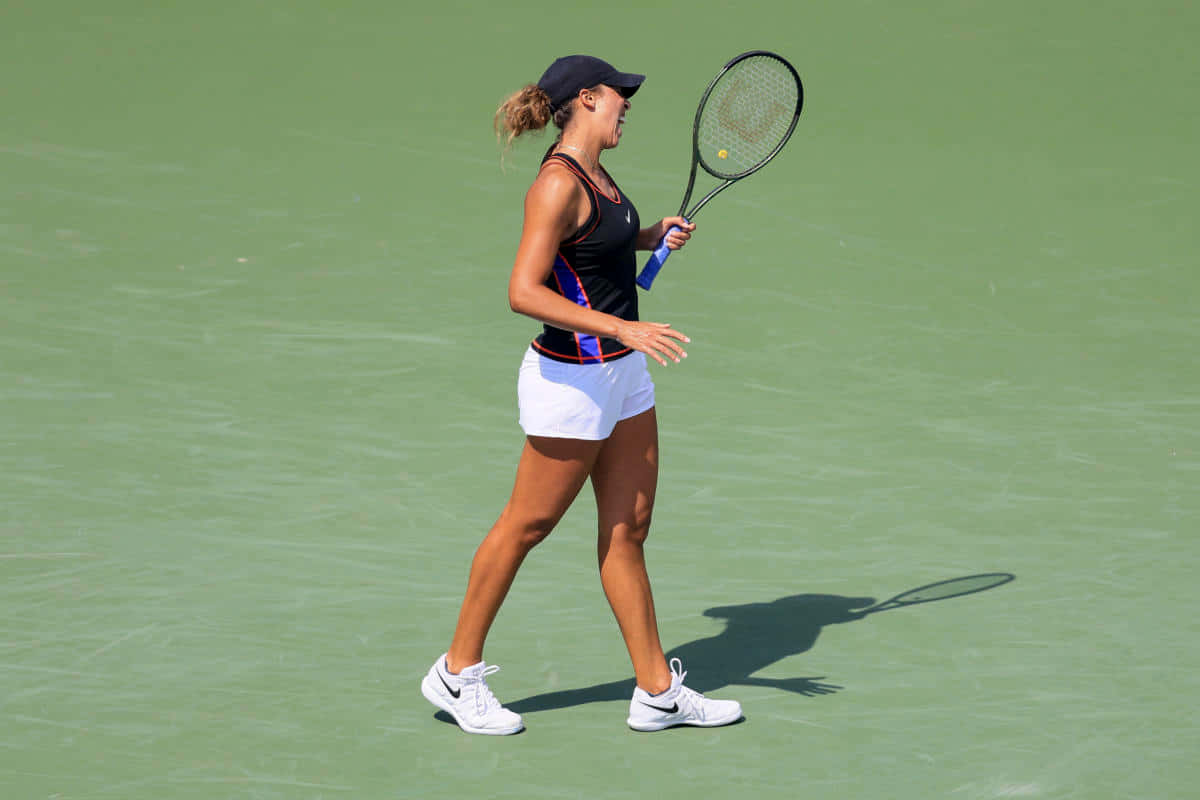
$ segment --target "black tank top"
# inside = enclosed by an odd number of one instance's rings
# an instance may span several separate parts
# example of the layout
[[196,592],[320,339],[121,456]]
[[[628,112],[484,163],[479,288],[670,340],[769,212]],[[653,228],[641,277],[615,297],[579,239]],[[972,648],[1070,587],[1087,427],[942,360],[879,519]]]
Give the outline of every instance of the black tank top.
[[[632,321],[639,320],[635,279],[635,251],[640,222],[637,211],[612,180],[617,197],[611,199],[593,183],[576,161],[562,153],[553,153],[543,159],[543,166],[553,159],[566,166],[581,182],[589,199],[591,211],[584,224],[560,244],[546,286],[579,305]],[[629,354],[634,351],[614,339],[573,332],[545,324],[543,333],[534,340],[533,347],[540,353],[554,360],[580,364],[604,363]]]

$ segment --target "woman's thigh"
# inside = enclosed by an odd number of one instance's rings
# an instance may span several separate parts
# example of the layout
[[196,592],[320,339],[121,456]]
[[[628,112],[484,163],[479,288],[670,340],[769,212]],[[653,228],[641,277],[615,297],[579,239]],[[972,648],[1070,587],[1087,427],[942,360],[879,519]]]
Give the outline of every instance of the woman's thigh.
[[657,486],[658,468],[658,435],[655,409],[651,408],[642,413],[619,422],[597,455],[592,467],[591,476],[598,509],[600,535],[609,535],[619,527],[628,529],[632,533],[644,535],[649,526]]
[[513,490],[503,515],[509,522],[522,528],[544,528],[546,532],[556,524],[573,502],[591,472],[604,441],[528,436],[518,466]]

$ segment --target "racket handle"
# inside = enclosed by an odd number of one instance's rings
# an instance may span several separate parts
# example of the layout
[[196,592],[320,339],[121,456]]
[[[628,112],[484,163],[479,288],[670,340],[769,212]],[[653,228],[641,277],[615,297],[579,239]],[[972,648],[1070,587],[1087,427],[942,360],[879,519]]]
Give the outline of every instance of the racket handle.
[[671,251],[667,244],[667,236],[682,229],[677,226],[672,226],[660,242],[658,247],[653,252],[643,269],[636,279],[636,284],[645,290],[649,290],[658,273],[669,256]]

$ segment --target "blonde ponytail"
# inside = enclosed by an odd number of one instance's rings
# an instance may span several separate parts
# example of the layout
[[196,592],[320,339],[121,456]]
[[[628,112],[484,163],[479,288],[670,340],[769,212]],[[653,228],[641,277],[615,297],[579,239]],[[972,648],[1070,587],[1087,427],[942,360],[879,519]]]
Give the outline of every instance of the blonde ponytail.
[[550,110],[551,102],[549,96],[535,84],[530,84],[511,95],[500,105],[494,116],[494,129],[506,152],[515,138],[527,132],[544,129],[553,117]]

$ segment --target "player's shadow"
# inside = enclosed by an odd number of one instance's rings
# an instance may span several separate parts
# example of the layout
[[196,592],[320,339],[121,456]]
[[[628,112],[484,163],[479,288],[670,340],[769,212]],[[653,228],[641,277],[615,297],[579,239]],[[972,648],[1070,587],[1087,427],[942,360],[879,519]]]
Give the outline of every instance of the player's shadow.
[[[679,645],[667,653],[668,658],[679,658],[689,673],[686,684],[691,688],[706,693],[732,685],[764,686],[809,696],[833,693],[842,687],[821,682],[821,677],[771,678],[754,677],[755,673],[786,657],[811,650],[824,626],[860,620],[875,602],[874,598],[818,594],[800,594],[780,598],[775,601],[711,608],[703,613],[707,616],[726,620],[726,627],[720,634]],[[632,678],[586,687],[548,692],[505,704],[516,713],[543,711],[602,701],[628,700],[634,687]]]

